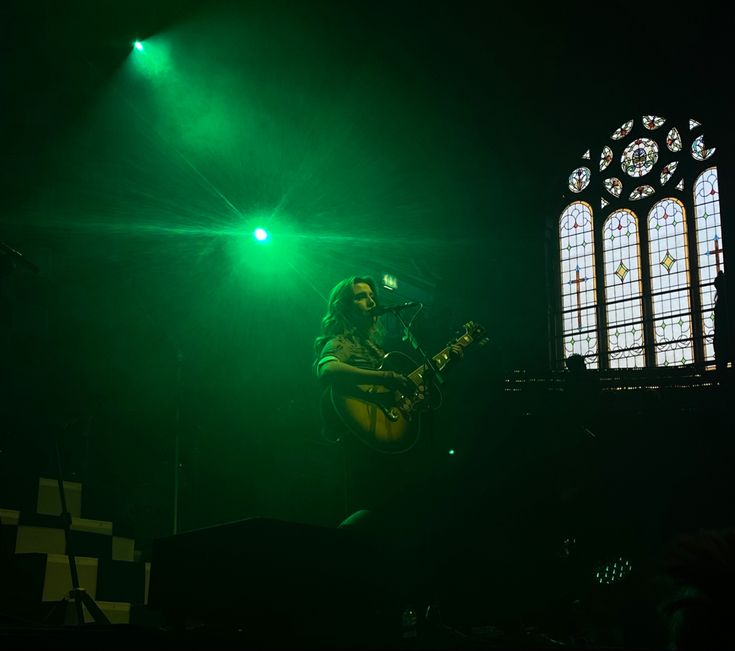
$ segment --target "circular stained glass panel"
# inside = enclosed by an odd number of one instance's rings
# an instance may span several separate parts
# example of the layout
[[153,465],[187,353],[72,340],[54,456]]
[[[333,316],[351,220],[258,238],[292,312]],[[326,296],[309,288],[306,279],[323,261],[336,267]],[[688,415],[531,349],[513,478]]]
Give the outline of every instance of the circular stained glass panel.
[[645,138],[638,138],[630,143],[625,149],[621,157],[621,167],[627,174],[633,177],[641,177],[650,172],[658,159],[658,146],[655,141]]

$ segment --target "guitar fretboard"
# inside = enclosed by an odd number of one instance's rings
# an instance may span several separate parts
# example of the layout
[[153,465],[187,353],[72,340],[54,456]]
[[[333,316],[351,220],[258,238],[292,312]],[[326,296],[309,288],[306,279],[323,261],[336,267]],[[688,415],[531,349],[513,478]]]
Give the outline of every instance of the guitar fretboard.
[[[432,361],[437,371],[441,371],[452,361],[451,352],[451,347],[456,344],[465,348],[475,341],[469,334],[465,334],[457,339],[432,358]],[[427,365],[423,364],[410,374],[408,378],[418,385],[422,384],[425,371],[427,370]]]

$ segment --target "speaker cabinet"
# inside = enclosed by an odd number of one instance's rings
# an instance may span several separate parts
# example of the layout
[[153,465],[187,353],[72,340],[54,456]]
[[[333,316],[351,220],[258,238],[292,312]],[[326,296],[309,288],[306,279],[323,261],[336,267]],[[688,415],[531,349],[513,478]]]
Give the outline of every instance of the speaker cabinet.
[[152,548],[149,606],[162,614],[172,625],[189,628],[199,626],[243,633],[247,639],[262,642],[306,644],[376,644],[394,635],[406,595],[405,587],[397,577],[395,559],[382,552],[379,545],[359,538],[349,531],[263,518],[252,518],[154,540]]

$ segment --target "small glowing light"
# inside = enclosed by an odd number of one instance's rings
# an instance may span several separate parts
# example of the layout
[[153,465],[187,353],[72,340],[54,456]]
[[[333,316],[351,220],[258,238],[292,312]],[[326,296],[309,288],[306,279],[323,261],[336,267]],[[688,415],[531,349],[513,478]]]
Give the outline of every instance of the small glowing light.
[[137,51],[142,52],[144,49],[144,47],[141,41],[136,40],[133,45],[134,45],[134,47]]
[[266,230],[260,227],[255,229],[253,234],[256,239],[257,240],[262,242],[268,239],[268,234]]
[[617,560],[599,566],[596,570],[596,575],[597,582],[601,584],[610,585],[626,578],[632,571],[632,565],[630,561],[620,556]]
[[396,290],[398,287],[398,282],[396,277],[390,274],[384,274],[382,278],[384,288],[391,290]]
[[449,455],[452,456],[450,455],[455,455],[455,450],[453,449],[449,449],[448,452]]

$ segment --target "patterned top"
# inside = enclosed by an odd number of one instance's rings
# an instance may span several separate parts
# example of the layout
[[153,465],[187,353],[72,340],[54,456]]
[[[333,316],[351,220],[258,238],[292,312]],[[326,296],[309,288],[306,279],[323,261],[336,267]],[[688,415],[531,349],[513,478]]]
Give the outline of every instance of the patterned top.
[[324,346],[316,366],[317,373],[322,365],[329,361],[339,361],[360,368],[374,370],[379,368],[385,353],[376,345],[370,342],[346,335],[334,335]]

